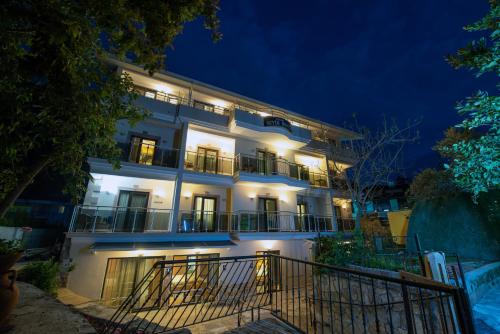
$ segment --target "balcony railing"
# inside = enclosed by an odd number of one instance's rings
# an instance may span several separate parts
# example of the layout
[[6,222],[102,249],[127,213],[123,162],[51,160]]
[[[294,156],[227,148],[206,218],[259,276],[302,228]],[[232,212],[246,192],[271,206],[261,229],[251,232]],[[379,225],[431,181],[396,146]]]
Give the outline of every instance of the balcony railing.
[[253,156],[238,154],[235,160],[235,172],[238,171],[262,175],[266,176],[273,175],[277,175],[289,177],[294,179],[308,181],[312,186],[321,187],[328,187],[328,178],[326,173],[321,173],[311,172],[307,166],[302,165],[290,162],[285,159],[260,159]]
[[349,232],[354,230],[355,228],[355,220],[351,218],[337,218],[337,223],[338,231],[341,232]]
[[118,143],[118,145],[122,150],[122,161],[130,162],[145,165],[149,165],[174,168],[177,168],[179,157],[179,149],[171,149],[161,148],[156,145],[144,144],[130,143],[132,144]]
[[220,157],[210,156],[206,154],[199,154],[201,153],[187,151],[185,156],[184,169],[199,172],[214,174],[229,175],[233,175],[233,163],[234,159],[226,157]]
[[333,221],[331,216],[323,216],[308,214],[299,214],[291,212],[281,211],[270,212],[248,211],[226,212],[204,211],[181,211],[178,227],[178,233],[185,233],[214,232],[319,232],[317,231],[325,232],[334,231]]
[[170,209],[156,209],[112,206],[77,206],[74,211],[69,231],[72,232],[88,232],[92,233],[105,232],[162,232],[169,231],[171,227],[171,219],[172,215]]
[[334,157],[342,158],[350,160],[356,160],[357,158],[356,152],[354,150],[339,146],[331,146],[331,151]]
[[231,111],[231,109],[218,106],[208,103],[196,100],[193,100],[172,94],[167,93],[135,85],[135,90],[141,95],[153,99],[177,105],[179,104],[193,107],[197,109],[215,113],[228,116]]

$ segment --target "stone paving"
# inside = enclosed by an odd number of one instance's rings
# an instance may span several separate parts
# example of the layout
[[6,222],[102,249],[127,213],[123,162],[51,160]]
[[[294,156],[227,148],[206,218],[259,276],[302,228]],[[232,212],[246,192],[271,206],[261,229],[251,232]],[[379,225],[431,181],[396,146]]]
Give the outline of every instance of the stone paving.
[[52,334],[58,334],[62,333],[69,334],[95,334],[96,332],[86,319],[79,313],[60,302],[45,292],[29,284],[21,282],[17,282],[20,292],[20,299],[18,304],[12,314],[9,323],[15,327],[6,333],[11,334],[31,334],[35,333]]

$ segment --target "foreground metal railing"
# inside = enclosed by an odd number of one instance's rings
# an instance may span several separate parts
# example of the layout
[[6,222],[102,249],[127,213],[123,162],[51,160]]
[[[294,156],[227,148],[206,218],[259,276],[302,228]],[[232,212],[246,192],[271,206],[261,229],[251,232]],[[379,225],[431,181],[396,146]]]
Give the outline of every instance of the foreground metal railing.
[[168,209],[157,209],[128,207],[110,206],[90,206],[82,205],[75,207],[69,232],[140,232],[169,231],[171,227],[172,210]]
[[191,210],[180,212],[178,228],[178,232],[183,233],[206,232],[313,232],[334,232],[335,228],[332,216],[326,216],[307,214],[298,214],[293,212],[283,211],[262,212],[260,211],[243,211],[229,212]]
[[469,305],[462,288],[427,280],[419,276],[404,279],[295,259],[268,253],[261,255],[240,257],[192,259],[157,262],[110,319],[102,333],[163,333],[204,322],[255,310],[265,310],[274,316],[301,331],[309,333],[474,333]]

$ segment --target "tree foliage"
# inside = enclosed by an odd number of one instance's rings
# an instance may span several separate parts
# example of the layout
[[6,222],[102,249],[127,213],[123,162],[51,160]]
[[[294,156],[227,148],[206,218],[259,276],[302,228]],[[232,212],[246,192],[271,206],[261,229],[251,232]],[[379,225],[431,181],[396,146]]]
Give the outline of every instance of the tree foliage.
[[407,192],[408,203],[412,205],[420,201],[423,201],[449,198],[457,195],[461,193],[453,181],[452,175],[447,170],[437,170],[428,168],[419,173],[414,179]]
[[[459,113],[464,116],[464,120],[455,127],[468,132],[472,132],[477,135],[459,139],[450,143],[442,142],[436,147],[442,155],[449,158],[449,163],[444,166],[452,173],[457,185],[463,190],[472,194],[475,200],[480,193],[500,187],[500,97],[490,95],[484,91],[479,91],[463,102],[459,102],[456,107]],[[448,63],[456,69],[464,67],[476,72],[476,77],[492,71],[496,76],[500,75],[500,2],[496,0],[490,0],[490,11],[484,18],[473,24],[465,27],[466,32],[489,32],[488,36],[472,42],[465,47],[458,50],[456,54],[447,57]],[[497,84],[497,89],[500,89],[500,85]]]
[[181,0],[145,1],[53,0],[42,1],[28,0],[5,0],[0,9],[0,37],[2,44],[0,63],[0,103],[2,107],[0,120],[0,217],[41,170],[47,167],[66,178],[66,191],[77,196],[83,189],[85,177],[90,177],[84,166],[87,157],[97,155],[108,159],[117,167],[119,151],[114,140],[115,125],[118,120],[138,121],[144,113],[132,104],[135,96],[130,78],[121,75],[106,62],[109,54],[119,58],[127,56],[152,73],[163,66],[165,59],[165,49],[171,46],[175,38],[182,30],[184,23],[203,16],[206,27],[212,30],[212,38],[219,39],[217,12],[218,0],[201,0],[187,1]]

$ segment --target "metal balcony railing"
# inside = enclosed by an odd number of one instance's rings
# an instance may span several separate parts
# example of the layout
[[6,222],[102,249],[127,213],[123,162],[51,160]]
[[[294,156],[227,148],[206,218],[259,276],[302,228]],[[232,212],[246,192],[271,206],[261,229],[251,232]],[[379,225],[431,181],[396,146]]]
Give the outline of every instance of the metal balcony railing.
[[206,154],[199,154],[201,153],[187,151],[185,157],[184,168],[187,170],[212,174],[229,175],[233,175],[233,163],[234,159],[227,157],[220,157],[210,156]]
[[174,168],[178,168],[179,153],[179,149],[171,149],[161,148],[156,145],[129,143],[131,144],[123,143],[118,143],[118,145],[122,150],[122,161],[135,163],[139,164]]
[[146,97],[164,102],[170,103],[175,105],[179,105],[177,104],[193,107],[197,109],[222,115],[229,116],[231,109],[218,106],[208,103],[196,100],[192,100],[180,96],[159,91],[135,85],[134,87],[136,91],[141,95]]
[[172,214],[170,209],[156,209],[128,207],[110,206],[88,206],[83,205],[75,207],[69,231],[72,232],[85,232],[89,233],[110,232],[161,232],[170,231]]
[[333,221],[331,216],[324,216],[308,214],[299,214],[291,212],[281,211],[268,212],[250,211],[225,212],[207,211],[194,211],[181,211],[179,216],[178,233],[185,233],[216,232],[309,232],[329,232],[334,231]]
[[333,146],[332,144],[331,149],[331,153],[333,154],[334,158],[338,157],[350,160],[356,160],[357,158],[356,152],[354,150],[340,146]]
[[193,258],[178,260],[157,261],[107,322],[100,334],[129,333],[166,333],[197,324],[233,315],[238,315],[238,326],[242,313],[256,311],[260,318],[261,310],[269,310],[270,314],[293,328],[293,332],[310,333],[451,333],[471,334],[475,333],[470,304],[463,288],[429,280],[422,276],[399,278],[389,275],[301,260],[269,253],[260,255],[214,258]]
[[288,160],[279,158],[273,159],[260,159],[256,157],[242,154],[238,154],[235,159],[235,165],[234,169],[236,173],[238,171],[266,176],[275,175],[284,176],[299,180],[308,181],[312,186],[321,187],[328,187],[328,178],[326,173],[318,173],[310,171],[309,167],[302,165],[290,162]]

